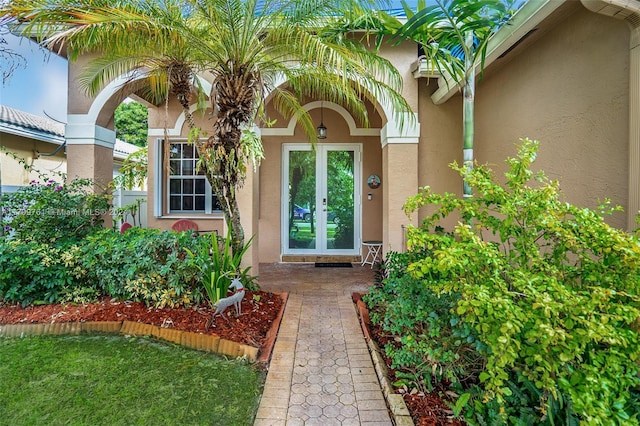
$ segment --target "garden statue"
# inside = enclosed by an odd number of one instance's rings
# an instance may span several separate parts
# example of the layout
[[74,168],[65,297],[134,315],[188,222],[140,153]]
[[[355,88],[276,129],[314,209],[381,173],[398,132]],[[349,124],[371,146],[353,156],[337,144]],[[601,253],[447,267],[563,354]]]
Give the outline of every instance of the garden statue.
[[230,296],[221,299],[216,303],[214,305],[215,311],[209,320],[208,320],[205,328],[208,329],[213,324],[214,318],[218,315],[222,315],[227,308],[233,305],[236,311],[236,316],[241,316],[241,303],[245,293],[245,289],[239,278],[234,278],[229,286],[229,290],[235,288],[235,292]]

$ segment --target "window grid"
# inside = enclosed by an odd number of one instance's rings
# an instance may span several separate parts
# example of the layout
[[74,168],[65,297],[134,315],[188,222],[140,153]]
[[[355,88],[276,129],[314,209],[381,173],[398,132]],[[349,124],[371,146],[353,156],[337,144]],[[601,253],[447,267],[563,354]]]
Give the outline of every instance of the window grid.
[[219,212],[221,208],[203,171],[196,171],[196,166],[198,159],[198,155],[194,146],[185,142],[171,142],[169,148],[169,168],[168,185],[169,213],[206,213]]

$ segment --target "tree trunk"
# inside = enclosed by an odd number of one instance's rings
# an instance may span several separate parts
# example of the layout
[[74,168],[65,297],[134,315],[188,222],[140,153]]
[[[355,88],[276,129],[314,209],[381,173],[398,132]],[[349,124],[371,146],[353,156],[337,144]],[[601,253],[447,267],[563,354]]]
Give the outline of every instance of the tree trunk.
[[233,195],[229,201],[230,207],[229,212],[231,213],[229,216],[225,210],[225,219],[227,223],[231,225],[231,245],[232,253],[240,253],[244,247],[245,236],[243,227],[241,223],[240,211],[235,194],[235,189]]
[[[474,107],[475,85],[475,68],[472,55],[466,53],[465,58],[465,79],[463,91],[464,100],[463,109],[463,163],[465,168],[469,171],[473,168],[474,154]],[[473,32],[469,31],[466,35],[466,44],[468,53],[473,50]],[[463,181],[463,197],[468,198],[472,196],[472,190],[465,178]]]

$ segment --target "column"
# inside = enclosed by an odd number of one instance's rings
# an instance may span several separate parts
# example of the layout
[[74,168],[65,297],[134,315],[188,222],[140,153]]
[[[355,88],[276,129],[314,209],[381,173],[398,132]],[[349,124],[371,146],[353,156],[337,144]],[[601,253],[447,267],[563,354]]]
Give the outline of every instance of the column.
[[415,121],[405,120],[404,126],[400,127],[397,122],[389,121],[381,133],[383,173],[382,191],[383,195],[383,245],[382,249],[385,256],[388,251],[404,251],[404,226],[410,224],[417,225],[417,217],[408,218],[403,210],[403,206],[408,197],[416,195],[418,191],[418,172],[419,168],[418,159],[419,124],[416,117]]

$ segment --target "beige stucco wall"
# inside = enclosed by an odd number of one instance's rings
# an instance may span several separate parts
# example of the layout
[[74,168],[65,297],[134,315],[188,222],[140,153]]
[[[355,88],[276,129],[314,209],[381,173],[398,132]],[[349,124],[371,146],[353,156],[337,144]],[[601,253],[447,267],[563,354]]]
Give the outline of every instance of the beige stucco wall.
[[[559,180],[567,201],[581,206],[596,207],[599,201],[607,197],[626,208],[628,195],[628,128],[629,30],[626,23],[589,12],[576,3],[574,13],[522,52],[513,51],[502,60],[507,63],[478,84],[476,96],[476,157],[479,162],[493,164],[496,171],[505,169],[503,158],[516,155],[515,143],[522,137],[540,140],[540,149],[535,168],[545,171],[550,178]],[[626,216],[620,212],[607,220],[615,226],[626,228]]]
[[403,80],[402,87],[402,95],[415,113],[418,109],[418,105],[419,101],[418,90],[419,81],[413,78],[413,64],[418,58],[416,43],[411,42],[404,42],[398,45],[387,43],[383,43],[380,48],[379,55],[391,62],[398,71]]
[[[88,95],[87,88],[82,82],[83,78],[83,69],[96,55],[83,55],[73,62],[68,61],[68,82],[69,80],[67,109],[69,114],[85,114],[89,112],[96,99]],[[114,130],[114,111],[118,106],[130,93],[126,91],[115,90],[108,99],[105,100],[103,106],[97,114],[95,124],[106,129]]]
[[[362,184],[361,188],[362,218],[362,240],[382,240],[382,188],[385,183],[385,177],[383,173],[380,141],[380,137],[364,136],[350,136],[348,126],[342,117],[336,112],[328,108],[324,108],[323,116],[325,125],[328,129],[326,138],[321,143],[357,143],[362,144]],[[266,158],[261,162],[259,190],[260,194],[259,210],[260,214],[259,222],[260,240],[260,262],[280,262],[281,248],[281,217],[282,193],[281,189],[282,175],[282,144],[287,143],[308,143],[308,138],[298,125],[293,136],[263,136],[263,143]],[[366,177],[373,173],[380,175],[382,186],[374,190],[367,187]],[[320,109],[310,111],[314,122],[320,123]],[[375,115],[370,118],[372,127],[380,126],[380,117]],[[286,127],[287,123],[280,120],[277,127]],[[367,199],[367,193],[372,193],[372,200]],[[271,110],[272,117],[278,115]],[[373,106],[368,105],[369,111]]]
[[[428,186],[436,193],[447,193],[462,194],[462,181],[459,175],[448,166],[455,161],[459,164],[462,162],[462,105],[460,96],[456,96],[444,104],[436,106],[431,100],[431,95],[437,88],[436,82],[422,79],[418,88],[419,92],[419,115],[421,124],[420,141],[418,152],[419,163],[418,182],[420,187]],[[451,227],[456,224],[456,219],[452,218],[443,222],[443,226]],[[421,220],[429,210],[422,209],[419,214],[413,214]]]
[[[37,158],[36,151],[43,153],[52,153],[60,145],[35,140],[4,133],[2,136],[2,145],[10,152],[16,154],[18,158],[26,160],[26,164],[32,166],[32,168],[61,183],[62,179],[57,172],[66,173],[67,169],[67,162],[62,149],[54,156],[41,156]],[[25,170],[23,164],[2,152],[0,152],[0,159],[2,174],[2,186],[12,185],[21,186],[28,185],[33,180],[41,180],[37,172]]]
[[67,149],[68,172],[67,179],[72,180],[78,178],[83,178],[92,177],[95,183],[96,191],[100,192],[104,192],[108,190],[108,186],[112,179],[113,175],[113,150],[99,145],[69,145]]
[[[148,162],[149,166],[147,184],[148,189],[147,202],[148,207],[147,220],[148,227],[169,230],[174,222],[180,218],[188,218],[196,222],[200,230],[209,231],[216,231],[221,235],[226,234],[226,226],[222,213],[204,214],[189,214],[185,213],[173,214],[167,214],[168,210],[166,196],[166,191],[162,201],[162,217],[155,217],[154,213],[155,195],[158,177],[156,175],[155,165],[157,161],[154,148],[157,139],[164,139],[164,136],[158,136],[151,134],[149,138]],[[172,98],[168,105],[162,105],[158,108],[149,108],[149,114],[148,121],[150,129],[154,129],[164,134],[164,128],[173,130],[182,112],[182,107]],[[210,130],[212,123],[209,117],[209,111],[204,114],[198,113],[193,115],[196,125],[201,127],[205,132]],[[169,136],[170,140],[186,140],[188,132],[187,124],[183,124],[179,130],[182,136],[178,137]],[[247,214],[245,218],[249,221],[246,225],[249,231],[253,230],[251,214]],[[241,191],[251,191],[253,186],[249,185]],[[166,187],[166,181],[162,184]]]

